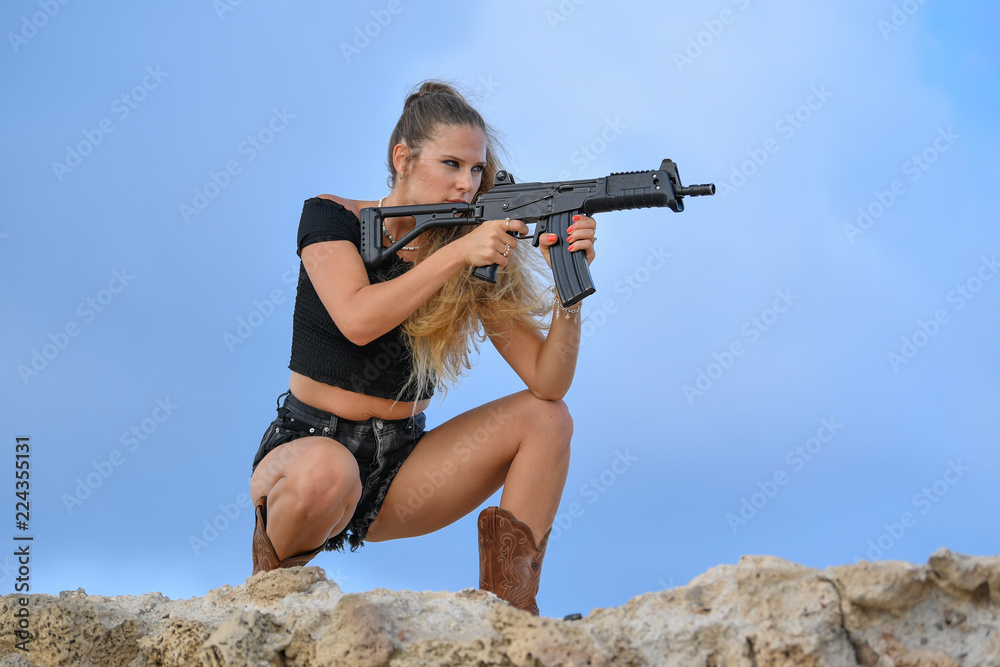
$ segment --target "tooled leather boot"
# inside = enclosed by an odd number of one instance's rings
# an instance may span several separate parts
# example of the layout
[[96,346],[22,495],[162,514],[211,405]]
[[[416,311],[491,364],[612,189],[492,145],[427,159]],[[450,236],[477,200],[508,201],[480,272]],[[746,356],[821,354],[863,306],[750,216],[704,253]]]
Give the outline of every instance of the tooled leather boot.
[[532,531],[526,524],[516,519],[512,513],[498,507],[488,507],[481,512],[478,522],[480,561],[480,589],[489,591],[518,608],[537,616],[539,612],[536,597],[539,587],[542,564],[551,529],[545,534],[540,546],[536,546]]
[[306,565],[309,561],[322,551],[324,545],[321,545],[314,550],[289,557],[283,560],[279,560],[269,537],[266,532],[266,496],[261,496],[255,503],[256,522],[253,536],[252,551],[253,568],[252,575],[262,571],[269,571],[275,569]]

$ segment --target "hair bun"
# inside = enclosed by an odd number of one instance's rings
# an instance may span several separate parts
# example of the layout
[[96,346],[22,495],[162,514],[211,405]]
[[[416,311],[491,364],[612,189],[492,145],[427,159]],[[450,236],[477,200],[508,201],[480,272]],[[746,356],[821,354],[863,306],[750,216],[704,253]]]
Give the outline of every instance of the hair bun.
[[408,107],[417,100],[427,95],[434,94],[438,94],[454,96],[460,96],[455,88],[441,81],[435,80],[427,80],[422,83],[417,91],[410,94],[407,98],[404,104],[404,109]]

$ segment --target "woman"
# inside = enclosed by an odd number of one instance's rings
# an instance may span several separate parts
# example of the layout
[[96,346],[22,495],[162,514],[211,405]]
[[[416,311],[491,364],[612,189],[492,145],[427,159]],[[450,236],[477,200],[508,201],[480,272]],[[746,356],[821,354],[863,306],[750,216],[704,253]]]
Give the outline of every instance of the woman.
[[[580,338],[579,307],[567,309],[538,285],[532,265],[533,248],[507,232],[528,233],[527,225],[517,220],[492,220],[477,226],[429,229],[379,269],[367,270],[360,257],[359,210],[366,207],[471,201],[491,187],[498,166],[494,134],[468,102],[449,85],[429,80],[408,97],[389,144],[390,193],[377,202],[328,195],[306,200],[298,233],[298,251],[302,261],[294,314],[290,388],[254,459],[251,490],[257,508],[253,548],[254,572],[305,564],[323,549],[359,548],[364,540],[379,541],[425,534],[444,527],[472,511],[503,485],[500,506],[487,508],[479,516],[480,587],[535,615],[540,568],[568,471],[572,420],[563,399],[573,379]],[[470,365],[469,353],[487,336],[528,389],[476,408],[424,433],[424,414],[434,390],[456,380]],[[569,234],[570,250],[594,259],[595,220],[580,215]],[[413,218],[389,218],[382,223],[385,246],[414,228]],[[496,285],[471,277],[472,266],[500,265]],[[557,238],[552,233],[539,241],[544,258]]]

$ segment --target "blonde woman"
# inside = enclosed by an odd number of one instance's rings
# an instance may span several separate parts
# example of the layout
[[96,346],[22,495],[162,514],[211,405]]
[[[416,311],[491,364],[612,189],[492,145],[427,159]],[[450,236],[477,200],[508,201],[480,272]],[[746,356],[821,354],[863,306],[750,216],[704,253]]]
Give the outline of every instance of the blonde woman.
[[[541,253],[507,233],[529,231],[520,220],[492,220],[477,226],[430,229],[381,267],[367,270],[360,257],[359,210],[366,207],[470,201],[490,188],[499,165],[495,137],[478,112],[451,86],[430,80],[409,96],[388,145],[389,193],[377,202],[324,195],[305,201],[297,237],[301,264],[294,315],[289,389],[254,458],[251,489],[257,511],[252,551],[254,572],[306,564],[322,550],[356,549],[364,543],[421,535],[445,527],[475,509],[503,486],[499,507],[488,507],[479,515],[480,587],[535,615],[541,564],[567,476],[573,423],[563,399],[573,380],[580,339],[579,308],[565,310],[541,284],[531,256],[547,258],[555,234],[541,238]],[[434,391],[448,387],[470,366],[470,353],[487,337],[523,381],[527,389],[471,410],[427,431],[424,414]],[[573,221],[569,249],[594,260],[595,220],[584,215]],[[386,247],[415,227],[413,218],[389,218],[382,227]],[[472,267],[499,264],[497,285],[471,277]]]

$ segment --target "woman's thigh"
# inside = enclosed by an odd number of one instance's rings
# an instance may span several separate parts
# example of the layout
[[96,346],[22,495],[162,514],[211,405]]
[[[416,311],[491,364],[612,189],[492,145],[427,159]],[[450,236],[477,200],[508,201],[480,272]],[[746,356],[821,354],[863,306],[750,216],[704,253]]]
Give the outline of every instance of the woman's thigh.
[[[368,540],[377,541],[426,534],[450,524],[472,511],[504,484],[512,462],[522,444],[529,440],[534,441],[533,452],[524,458],[536,463],[544,486],[548,466],[568,465],[568,447],[572,432],[572,422],[565,404],[561,401],[545,401],[523,391],[470,410],[427,432],[399,470],[390,487],[380,512],[369,530]],[[552,476],[550,484],[560,488],[544,491],[547,496],[555,495],[557,504],[565,480],[565,474]]]

